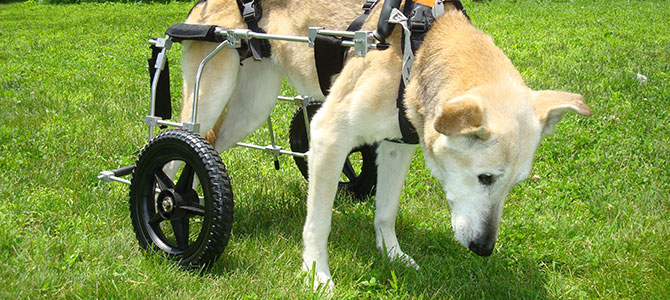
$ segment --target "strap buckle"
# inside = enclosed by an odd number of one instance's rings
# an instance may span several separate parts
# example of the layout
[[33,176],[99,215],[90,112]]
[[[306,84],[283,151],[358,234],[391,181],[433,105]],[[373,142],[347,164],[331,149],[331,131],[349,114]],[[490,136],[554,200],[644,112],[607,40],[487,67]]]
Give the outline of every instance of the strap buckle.
[[366,1],[363,6],[363,9],[365,13],[369,13],[372,8],[377,4],[378,0],[366,0]]
[[251,1],[247,2],[242,2],[243,7],[242,16],[244,20],[246,23],[250,22],[257,21],[257,16],[256,5],[255,1]]
[[407,23],[411,23],[409,25],[410,30],[413,32],[415,32],[424,33],[428,31],[428,25],[426,21],[424,20],[417,21],[411,20]]
[[423,33],[427,32],[434,20],[432,12],[432,8],[421,4],[416,4],[412,12],[408,22],[409,27],[412,32]]

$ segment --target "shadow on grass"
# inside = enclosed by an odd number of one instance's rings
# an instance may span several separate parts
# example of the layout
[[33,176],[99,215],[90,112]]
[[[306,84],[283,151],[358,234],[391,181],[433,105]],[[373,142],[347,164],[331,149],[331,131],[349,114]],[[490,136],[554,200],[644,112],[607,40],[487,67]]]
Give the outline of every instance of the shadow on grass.
[[414,227],[410,224],[399,224],[402,229],[400,234],[406,238],[405,251],[414,257],[422,269],[417,272],[407,274],[405,288],[413,293],[423,293],[440,298],[448,296],[456,298],[509,299],[547,298],[545,287],[547,280],[546,276],[541,272],[536,262],[530,258],[524,257],[516,257],[508,253],[495,251],[490,257],[480,257],[467,249],[454,239],[451,230],[431,229],[421,229]]
[[[392,273],[399,278],[401,293],[396,296],[426,296],[430,298],[504,298],[508,299],[529,298],[546,298],[546,277],[532,259],[497,251],[490,257],[480,257],[461,246],[453,237],[449,228],[421,228],[400,218],[397,227],[400,241],[405,252],[413,257],[421,267],[420,271],[386,260],[375,247],[373,223],[374,197],[363,203],[359,203],[339,193],[333,216],[333,226],[329,243],[329,252],[331,256],[331,266],[334,276],[343,287],[349,285],[358,290],[370,288],[360,285],[360,281],[374,278],[390,289],[388,282],[392,281]],[[279,192],[261,188],[248,192],[244,197],[252,197],[236,206],[233,243],[243,243],[245,239],[263,243],[291,244],[300,249],[302,245],[301,236],[305,213],[305,187],[297,180],[288,180],[284,190]],[[244,253],[232,253],[227,250],[221,259],[209,273],[224,277],[233,272],[258,272],[250,260],[257,259]],[[381,293],[378,285],[373,292],[382,294],[391,293],[385,290]],[[299,255],[287,260],[299,262]],[[287,266],[297,265],[290,262]],[[296,270],[286,270],[291,273]]]

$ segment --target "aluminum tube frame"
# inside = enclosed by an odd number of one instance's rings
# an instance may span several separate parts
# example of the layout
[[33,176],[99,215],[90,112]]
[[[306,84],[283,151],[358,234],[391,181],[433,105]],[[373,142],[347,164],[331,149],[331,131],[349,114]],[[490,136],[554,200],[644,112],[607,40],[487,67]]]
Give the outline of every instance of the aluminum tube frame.
[[[239,39],[250,39],[254,38],[258,39],[277,40],[308,43],[312,48],[314,43],[314,38],[316,34],[322,34],[331,36],[353,38],[355,41],[343,41],[342,46],[358,48],[362,46],[367,49],[385,49],[389,47],[389,44],[383,43],[376,43],[370,42],[375,40],[373,33],[368,31],[359,31],[353,32],[347,31],[329,30],[318,27],[310,27],[308,33],[309,37],[262,33],[254,32],[248,29],[229,29],[219,28],[215,29],[215,33],[226,37],[233,47],[239,47]],[[367,51],[360,52],[356,52],[364,55]]]
[[[166,58],[166,54],[168,50],[168,47],[164,47],[158,56],[155,66],[155,72],[154,76],[152,80],[151,89],[151,97],[150,116],[155,116],[155,112],[156,98],[157,88],[160,76],[165,66]],[[153,126],[149,126],[149,141],[153,136]]]
[[203,70],[205,66],[211,59],[215,55],[219,52],[225,47],[227,48],[231,43],[226,40],[221,43],[201,61],[197,71],[195,80],[194,89],[191,123],[193,124],[197,124],[197,106],[199,90],[199,86]]
[[304,158],[305,158],[309,155],[307,153],[303,153],[295,152],[284,150],[278,147],[274,147],[270,145],[266,146],[262,146],[251,144],[239,142],[235,144],[241,147],[260,150],[263,150],[272,154],[276,152],[280,154],[289,155]]
[[[241,46],[240,39],[249,39],[253,38],[308,43],[310,47],[314,47],[315,35],[320,34],[332,36],[352,38],[352,41],[346,40],[342,42],[341,46],[354,47],[354,56],[365,56],[369,49],[387,49],[390,45],[385,43],[374,43],[375,39],[373,32],[361,31],[351,32],[347,31],[329,30],[318,27],[310,27],[308,31],[308,37],[260,33],[254,32],[248,29],[236,29],[228,30],[217,26],[215,33],[227,38],[222,42],[202,60],[197,71],[194,86],[191,123],[180,123],[168,121],[155,116],[156,95],[159,78],[166,65],[167,51],[171,49],[172,39],[169,35],[164,38],[148,40],[153,44],[162,49],[158,56],[155,73],[151,85],[151,98],[150,115],[146,117],[146,122],[149,127],[149,140],[153,139],[153,127],[163,125],[189,129],[195,132],[199,132],[199,126],[197,122],[197,108],[200,82],[204,68],[211,58],[224,48],[237,48]],[[271,141],[272,145],[264,147],[256,145],[243,143],[237,143],[238,146],[266,151],[273,155],[276,159],[278,155],[283,154],[299,157],[306,158],[308,154],[283,150],[275,144],[274,136],[271,132]],[[278,100],[295,102],[302,106],[308,142],[310,133],[310,125],[307,108],[311,98],[298,96],[294,98],[279,96]],[[102,171],[98,178],[104,181],[115,181],[130,185],[130,181],[115,176],[109,171]],[[268,125],[272,126],[269,118]]]

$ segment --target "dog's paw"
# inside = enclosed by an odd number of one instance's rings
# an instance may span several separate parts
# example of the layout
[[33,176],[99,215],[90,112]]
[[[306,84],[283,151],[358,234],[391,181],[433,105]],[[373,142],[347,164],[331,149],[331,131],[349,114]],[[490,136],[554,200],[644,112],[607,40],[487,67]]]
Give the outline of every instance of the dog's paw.
[[407,255],[403,253],[402,254],[391,260],[395,260],[401,262],[407,266],[413,268],[418,271],[419,269],[420,271],[420,266],[416,263],[414,259]]
[[308,271],[305,278],[305,286],[311,287],[312,291],[316,294],[332,294],[335,288],[335,286],[332,280],[332,277],[326,274],[321,272],[315,273]]
[[388,250],[387,257],[392,261],[396,261],[404,264],[409,267],[413,268],[417,270],[420,270],[420,266],[416,263],[414,259],[400,250],[399,247],[392,247],[392,248]]
[[304,280],[305,284],[309,287],[311,287],[313,292],[319,294],[328,294],[332,293],[335,287],[331,276],[328,270],[319,270],[319,269],[314,262],[311,266],[303,264],[302,270],[305,277]]

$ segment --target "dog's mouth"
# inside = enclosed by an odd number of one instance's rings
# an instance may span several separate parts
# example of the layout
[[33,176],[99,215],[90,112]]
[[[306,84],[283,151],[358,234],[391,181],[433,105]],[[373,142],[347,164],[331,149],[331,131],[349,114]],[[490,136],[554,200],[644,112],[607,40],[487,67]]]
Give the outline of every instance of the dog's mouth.
[[495,240],[493,243],[486,243],[480,244],[474,241],[469,243],[468,249],[480,256],[486,257],[491,255],[494,249],[495,244]]

